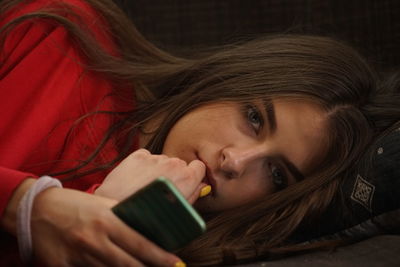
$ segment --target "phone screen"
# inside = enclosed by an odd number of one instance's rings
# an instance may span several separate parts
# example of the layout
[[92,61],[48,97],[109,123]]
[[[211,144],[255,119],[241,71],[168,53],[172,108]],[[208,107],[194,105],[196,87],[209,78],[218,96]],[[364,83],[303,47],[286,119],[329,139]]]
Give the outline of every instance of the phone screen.
[[121,202],[112,208],[113,212],[128,225],[161,247],[169,251],[173,251],[182,247],[206,231],[206,226],[205,222],[193,207],[186,200],[174,185],[167,178],[161,177]]

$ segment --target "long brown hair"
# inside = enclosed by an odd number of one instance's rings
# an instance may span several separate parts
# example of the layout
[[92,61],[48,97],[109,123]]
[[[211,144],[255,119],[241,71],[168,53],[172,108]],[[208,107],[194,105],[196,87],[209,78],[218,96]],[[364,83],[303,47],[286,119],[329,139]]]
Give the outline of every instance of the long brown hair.
[[[115,84],[115,91],[127,86],[134,89],[138,103],[136,109],[129,112],[116,124],[112,126],[97,149],[83,164],[65,172],[80,176],[112,166],[130,153],[129,149],[123,149],[117,158],[98,168],[79,173],[80,169],[92,160],[110,138],[123,131],[123,143],[130,144],[137,133],[142,130],[148,121],[163,116],[162,121],[146,147],[154,153],[161,153],[164,141],[171,128],[183,115],[204,104],[220,101],[245,101],[259,99],[290,98],[317,102],[328,116],[329,148],[326,156],[316,171],[304,180],[280,192],[267,196],[264,200],[217,214],[206,214],[208,229],[207,233],[177,253],[188,262],[194,265],[208,265],[239,262],[263,258],[276,253],[306,249],[293,246],[291,238],[295,232],[307,227],[328,205],[335,195],[339,182],[350,175],[351,169],[372,139],[399,119],[400,114],[398,93],[380,84],[378,75],[357,52],[340,42],[324,37],[293,35],[275,35],[233,45],[221,47],[216,51],[188,59],[173,56],[157,48],[142,37],[124,14],[110,0],[85,0],[108,22],[104,28],[113,38],[119,52],[116,56],[111,55],[98,44],[87,29],[68,19],[55,9],[39,11],[13,21],[1,29],[2,40],[10,29],[25,19],[36,17],[52,19],[65,26],[70,33],[75,43],[86,57],[88,70],[106,74]],[[0,9],[2,14],[22,0],[7,0],[2,2]],[[396,87],[399,83],[391,82],[390,87]],[[65,5],[61,9],[65,12]]]

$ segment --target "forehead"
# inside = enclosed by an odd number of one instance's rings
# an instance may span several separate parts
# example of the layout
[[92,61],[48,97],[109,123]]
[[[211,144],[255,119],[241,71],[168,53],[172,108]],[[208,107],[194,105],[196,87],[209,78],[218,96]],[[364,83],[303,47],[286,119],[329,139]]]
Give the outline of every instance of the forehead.
[[314,169],[318,163],[323,157],[327,149],[328,138],[326,113],[320,106],[312,101],[284,99],[279,99],[272,101],[275,110],[276,126],[276,139],[283,154],[305,175]]

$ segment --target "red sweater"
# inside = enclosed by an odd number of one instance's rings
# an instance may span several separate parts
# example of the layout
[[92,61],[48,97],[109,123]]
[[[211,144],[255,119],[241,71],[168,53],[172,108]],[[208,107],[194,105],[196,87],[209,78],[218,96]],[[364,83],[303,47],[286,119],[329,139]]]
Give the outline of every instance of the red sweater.
[[[79,160],[85,159],[97,146],[113,120],[112,116],[96,114],[76,124],[77,119],[90,112],[101,110],[121,111],[122,107],[116,97],[110,96],[113,86],[111,82],[101,75],[83,70],[85,59],[78,48],[73,45],[71,37],[63,27],[53,21],[46,19],[29,19],[13,29],[7,37],[0,55],[0,216],[2,216],[12,193],[24,179],[64,170],[76,166]],[[97,40],[108,52],[116,54],[113,40],[104,33],[105,24],[90,6],[79,0],[36,0],[32,1],[24,1],[16,8],[4,14],[0,14],[0,26],[4,25],[12,19],[33,11],[62,3],[71,4],[95,36]],[[15,239],[0,232],[0,266],[18,266],[18,258]],[[64,182],[64,187],[87,190],[94,184],[101,183],[107,174],[106,170],[69,182]],[[96,159],[94,164],[104,162],[116,155],[117,151],[114,145],[108,144]],[[133,109],[133,104],[127,106],[124,100],[124,108]],[[69,15],[72,21],[77,19]]]
[[[83,70],[82,63],[86,63],[79,50],[71,43],[71,37],[63,27],[53,21],[42,19],[29,19],[11,32],[8,36],[0,56],[0,214],[1,216],[13,192],[24,179],[64,170],[76,166],[79,160],[85,159],[98,144],[112,121],[111,116],[98,114],[85,119],[74,128],[77,119],[90,112],[98,110],[116,110],[116,98],[109,95],[112,88],[112,83],[101,75]],[[112,41],[103,31],[105,25],[92,9],[81,0],[36,0],[23,3],[0,18],[0,26],[23,14],[62,2],[73,5],[95,35],[99,43],[112,54],[116,51]],[[87,191],[93,184],[102,182],[108,172],[99,172],[65,184],[63,186]],[[97,163],[106,161],[117,154],[114,145],[108,145],[96,159]]]

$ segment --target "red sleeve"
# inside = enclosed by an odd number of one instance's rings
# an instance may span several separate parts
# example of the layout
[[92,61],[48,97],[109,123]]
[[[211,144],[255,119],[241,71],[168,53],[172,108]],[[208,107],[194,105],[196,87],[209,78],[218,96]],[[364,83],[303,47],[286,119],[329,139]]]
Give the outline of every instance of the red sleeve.
[[[35,177],[35,175],[28,173],[15,170],[6,168],[0,166],[0,204],[6,204],[11,196],[11,194],[16,187],[21,183],[21,181],[28,177]],[[5,207],[1,210],[3,211]]]
[[[69,162],[84,153],[85,149],[91,149],[96,146],[99,138],[111,122],[106,118],[99,116],[98,120],[80,131],[74,132],[74,140],[71,146],[64,148],[65,141],[74,122],[86,113],[97,109],[108,110],[112,109],[112,102],[103,99],[111,92],[111,83],[98,75],[87,73],[82,66],[82,57],[72,44],[70,37],[64,28],[48,20],[42,19],[37,19],[24,22],[16,27],[8,35],[0,57],[0,216],[2,215],[10,197],[17,186],[27,177],[38,176],[49,170],[53,171],[62,170],[73,166]],[[14,10],[0,20],[0,27],[11,19],[57,1],[43,0],[37,0]],[[84,11],[89,24],[96,20],[94,12],[79,0],[63,0],[74,4]],[[95,183],[102,182],[99,177],[92,177],[69,186],[77,189],[86,190]],[[112,42],[98,28],[95,33],[100,42],[112,52]]]
[[[54,31],[53,27],[43,24],[36,24],[34,28],[31,21],[20,26],[7,37],[2,53],[2,65],[0,69],[0,113],[2,114],[0,122],[0,160],[1,164],[0,171],[0,215],[2,215],[5,207],[14,190],[23,180],[33,175],[24,171],[18,169],[29,155],[30,143],[32,144],[43,135],[42,131],[32,131],[31,123],[46,125],[51,125],[50,117],[43,113],[42,122],[37,119],[41,116],[31,106],[37,104],[35,100],[40,94],[39,87],[36,81],[44,78],[45,73],[49,71],[51,64],[37,64],[37,55],[46,51],[42,44],[45,39],[51,37],[44,34],[45,30]],[[36,64],[31,63],[36,60]]]

